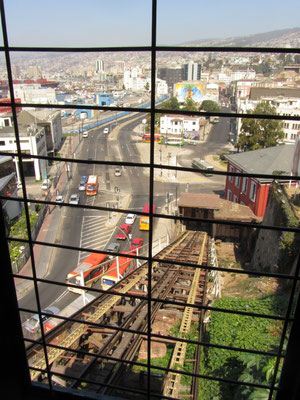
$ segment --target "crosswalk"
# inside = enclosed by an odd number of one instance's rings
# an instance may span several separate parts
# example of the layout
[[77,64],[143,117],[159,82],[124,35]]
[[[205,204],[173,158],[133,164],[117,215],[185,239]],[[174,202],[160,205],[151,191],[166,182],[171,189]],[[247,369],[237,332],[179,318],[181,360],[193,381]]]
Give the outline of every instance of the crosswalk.
[[[106,227],[107,216],[95,215],[86,215],[88,216],[83,216],[81,232],[80,243],[80,247],[93,249],[94,250],[103,250],[108,242],[112,235],[112,230]],[[84,260],[90,253],[85,251],[80,251],[78,257],[78,264]]]

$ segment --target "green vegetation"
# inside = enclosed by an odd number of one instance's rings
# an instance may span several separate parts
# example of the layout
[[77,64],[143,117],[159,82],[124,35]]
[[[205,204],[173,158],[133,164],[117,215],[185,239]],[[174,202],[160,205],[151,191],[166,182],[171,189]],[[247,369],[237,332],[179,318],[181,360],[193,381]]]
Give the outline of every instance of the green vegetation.
[[[25,210],[23,210],[22,214],[18,220],[12,225],[9,227],[10,232],[9,234],[11,237],[23,239],[28,239],[27,225],[26,223]],[[11,241],[9,243],[9,248],[11,260],[13,261],[17,259],[20,255],[21,249],[21,247],[25,245],[21,242]],[[38,217],[38,212],[32,211],[30,211],[30,226],[33,227]]]
[[[225,313],[213,311],[204,340],[213,344],[225,345],[239,348],[266,351],[271,351],[278,346],[282,327],[282,322],[271,319]],[[272,370],[266,378],[264,367],[270,363],[271,358],[255,355],[255,364],[248,353],[240,353],[236,351],[209,347],[205,347],[202,355],[200,373],[210,376],[240,381],[262,383],[272,378]],[[270,296],[263,299],[257,300],[238,298],[219,299],[213,304],[217,308],[273,315],[283,315],[285,309],[286,297]],[[210,380],[201,379],[200,384],[200,393],[199,397],[203,400],[216,400],[249,399],[249,393],[256,389]],[[252,367],[247,369],[250,361]]]
[[[236,145],[239,148],[244,151],[256,150],[257,149],[270,147],[278,145],[280,141],[284,136],[283,127],[283,123],[280,121],[269,119],[263,119],[243,118],[242,120],[241,133],[238,141]],[[276,115],[276,108],[271,106],[268,102],[262,102],[257,105],[254,110],[249,112],[249,114]]]
[[220,112],[221,110],[219,104],[211,100],[204,100],[201,104],[199,111],[214,112]]
[[[299,228],[299,221],[297,217],[296,217],[288,199],[288,196],[285,189],[284,185],[280,186],[280,189],[274,182],[272,186],[272,191],[276,200],[277,206],[277,219],[274,223],[280,226],[284,226],[290,228]],[[295,259],[297,255],[298,250],[300,246],[300,235],[293,232],[289,232],[283,231],[280,237],[279,242],[280,253],[279,262],[279,268],[280,272],[290,273],[291,268]]]
[[181,110],[186,111],[198,111],[198,107],[196,103],[195,103],[193,99],[186,99],[182,107],[181,106]]

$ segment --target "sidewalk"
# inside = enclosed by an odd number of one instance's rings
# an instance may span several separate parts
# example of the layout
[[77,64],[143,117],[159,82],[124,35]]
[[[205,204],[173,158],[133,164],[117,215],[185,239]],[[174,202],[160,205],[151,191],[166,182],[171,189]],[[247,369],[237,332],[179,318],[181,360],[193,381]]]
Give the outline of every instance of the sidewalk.
[[[66,207],[50,206],[50,210],[46,215],[36,240],[50,244],[54,243],[59,230],[63,215],[66,211]],[[155,151],[155,164],[177,165],[179,155],[183,155],[187,156],[192,153],[192,148],[181,148],[156,144],[161,151]],[[44,245],[42,246],[36,245],[33,247],[36,275],[37,278],[45,278],[48,273],[48,271],[54,247]],[[169,182],[179,182],[202,181],[206,178],[190,172],[164,170],[156,169],[154,178],[156,181]],[[175,227],[173,220],[158,219],[153,232],[153,241],[157,240],[162,236],[171,238]],[[80,144],[77,137],[72,138],[68,137],[65,141],[60,151],[61,157],[68,157],[75,152]],[[68,191],[68,182],[66,168],[62,167],[62,172],[57,183],[56,187],[52,189],[51,201],[55,201],[56,193],[57,190],[61,193]],[[18,298],[22,297],[33,285],[32,280],[25,280],[21,278],[15,278],[15,282]],[[111,212],[110,218],[106,223],[107,229],[113,229],[119,222],[123,215],[117,212]],[[43,194],[40,184],[34,183],[27,186],[27,192],[38,197],[42,198]],[[117,141],[120,128],[132,122],[132,121],[120,123],[113,129],[108,137],[108,141]],[[145,143],[135,143],[144,163],[149,163],[149,152],[145,153]],[[20,272],[21,276],[33,277],[32,270],[31,259],[29,259]],[[119,208],[128,210],[131,199],[131,194],[120,197],[120,204]],[[56,164],[51,166],[48,172],[49,177],[54,176],[57,170]],[[140,125],[135,130],[136,135],[140,138]],[[208,156],[210,163],[214,165],[210,157],[213,156]],[[77,170],[75,164],[72,174]],[[150,149],[149,143],[147,148]]]
[[[59,208],[61,207],[55,205],[49,206],[49,210],[46,214],[44,220],[37,236],[36,241],[52,244],[55,243],[55,239],[64,213],[65,213],[66,207]],[[52,253],[55,248],[47,245],[34,245],[33,249],[36,278],[43,278],[47,275]],[[68,189],[68,182],[66,168],[62,168],[60,177],[55,188],[52,187],[50,200],[55,201],[57,190],[60,194]],[[32,288],[33,284],[32,280],[27,280],[20,278],[15,278],[14,280],[18,299],[22,297],[28,290]],[[41,183],[34,182],[26,184],[27,195],[32,195],[37,199],[41,199],[45,196],[41,189]],[[64,157],[67,156],[69,150],[72,154],[78,145],[78,141],[74,140],[70,141],[66,140],[65,141],[59,153]],[[19,272],[20,276],[32,277],[33,275],[31,257],[28,260]],[[48,171],[48,177],[55,176],[57,168],[56,164],[53,164]]]

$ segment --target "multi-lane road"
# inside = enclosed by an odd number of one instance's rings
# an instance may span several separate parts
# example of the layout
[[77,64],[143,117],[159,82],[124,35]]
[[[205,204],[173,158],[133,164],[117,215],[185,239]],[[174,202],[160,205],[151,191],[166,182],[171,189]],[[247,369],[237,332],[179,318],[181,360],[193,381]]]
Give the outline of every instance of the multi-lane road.
[[[122,173],[120,177],[114,176],[114,166],[78,163],[73,169],[72,178],[65,194],[66,198],[71,193],[80,193],[80,204],[85,204],[105,207],[109,203],[110,207],[115,201],[114,187],[118,187],[121,194],[131,194],[131,201],[127,208],[133,211],[141,211],[144,204],[149,202],[149,176],[143,167],[121,167]],[[115,236],[119,228],[109,229],[106,225],[108,213],[104,211],[85,208],[62,207],[61,211],[59,228],[56,238],[56,242],[67,246],[76,246],[91,249],[102,250],[111,242],[116,242]],[[137,147],[137,136],[133,134],[134,129],[140,120],[133,120],[120,129],[115,141],[109,136],[103,135],[103,128],[90,133],[88,138],[83,139],[80,151],[76,158],[84,159],[142,163],[143,161]],[[227,142],[229,130],[229,123],[226,118],[221,118],[220,123],[214,126],[206,143],[200,143],[196,146],[190,146],[191,153],[188,158],[180,157],[179,164],[190,167],[191,158],[222,150]],[[74,251],[66,249],[54,249],[51,258],[49,272],[46,278],[56,282],[65,282],[66,275],[88,254],[83,251]],[[42,308],[54,305],[61,309],[73,300],[77,295],[69,292],[65,287],[52,284],[39,284],[39,291]],[[186,190],[186,182],[172,181],[168,182],[155,182],[154,200],[158,213],[170,211],[166,206],[166,193],[178,194]],[[87,197],[84,192],[78,192],[78,186],[81,175],[97,174],[99,178],[99,194],[94,197]],[[191,184],[190,191],[202,192],[206,193],[218,192],[222,190],[223,181],[218,177],[213,177],[210,181],[206,180]],[[21,307],[32,309],[37,309],[32,290],[19,301]],[[143,237],[146,243],[148,238],[148,233],[139,231],[137,218],[132,231],[132,237]],[[121,242],[121,251],[128,249],[129,244],[127,240]],[[24,321],[29,315],[25,313],[21,317]],[[125,214],[120,220],[119,225],[124,222]],[[113,127],[109,127],[111,133]]]

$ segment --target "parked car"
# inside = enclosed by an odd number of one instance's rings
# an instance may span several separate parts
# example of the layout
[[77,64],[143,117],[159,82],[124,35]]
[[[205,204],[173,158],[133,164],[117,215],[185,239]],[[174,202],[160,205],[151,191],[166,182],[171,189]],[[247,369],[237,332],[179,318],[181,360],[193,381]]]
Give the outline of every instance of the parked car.
[[126,218],[125,219],[125,224],[127,224],[132,225],[134,222],[136,218],[136,214],[127,214]]
[[89,136],[89,132],[88,131],[84,131],[82,135],[83,138],[87,138]]
[[[31,318],[27,319],[23,324],[24,329],[30,333],[34,334],[40,331],[39,315],[38,314],[34,314]],[[41,315],[41,320],[42,318],[43,325],[50,319],[52,315],[54,315],[58,314],[60,310],[56,307],[52,306],[47,308],[41,311],[50,314],[51,314],[51,316]]]
[[109,132],[109,128],[107,127],[105,128],[104,128],[103,132],[104,134],[108,134]]
[[79,204],[79,195],[77,194],[71,194],[70,198],[69,199],[69,204]]
[[144,239],[142,238],[134,238],[131,243],[131,246],[129,250],[131,253],[131,251],[135,251],[143,246]]
[[79,191],[85,191],[86,185],[86,184],[88,177],[86,176],[82,176],[78,187]]
[[198,143],[195,141],[189,141],[188,144],[190,145],[194,145],[195,147]]
[[[105,250],[108,252],[110,252],[114,253],[119,252],[120,248],[120,244],[118,243],[112,242],[114,243],[111,243],[107,246]],[[111,258],[114,256],[112,255],[110,256],[108,257]]]
[[115,168],[114,175],[118,177],[121,176],[121,169],[119,168]]
[[51,184],[51,183],[49,179],[45,179],[42,183],[42,190],[48,190],[50,188]]
[[126,238],[129,234],[131,230],[132,226],[128,224],[122,224],[116,235],[116,239],[118,239],[125,240]]

